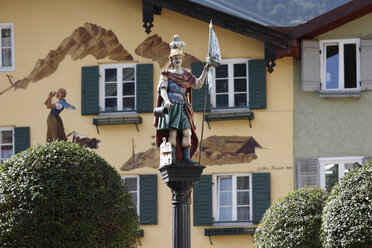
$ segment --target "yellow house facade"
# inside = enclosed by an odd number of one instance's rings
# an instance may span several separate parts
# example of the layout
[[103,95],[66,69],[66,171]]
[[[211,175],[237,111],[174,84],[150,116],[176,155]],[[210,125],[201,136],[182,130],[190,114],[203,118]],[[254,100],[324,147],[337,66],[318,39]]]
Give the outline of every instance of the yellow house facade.
[[[77,109],[65,109],[61,114],[66,134],[74,132],[83,136],[100,140],[96,152],[110,163],[127,182],[138,209],[143,237],[138,238],[142,247],[171,247],[172,210],[170,189],[163,184],[159,170],[159,151],[155,144],[152,110],[155,106],[160,71],[168,68],[169,43],[176,33],[186,44],[184,65],[198,77],[208,50],[208,23],[163,7],[161,13],[155,14],[151,33],[147,34],[143,26],[143,5],[147,1],[125,0],[8,1],[0,0],[1,59],[0,68],[0,105],[1,161],[28,147],[46,143],[47,119],[50,110],[43,105],[50,92],[63,88],[67,90],[66,101]],[[264,64],[265,54],[265,42],[252,35],[238,33],[216,24],[214,29],[218,37],[222,56],[222,65],[213,72],[213,91],[209,97],[203,140],[202,164],[206,165],[200,187],[195,190],[191,210],[191,247],[253,247],[254,228],[268,205],[293,190],[293,61],[291,57],[277,58],[273,73],[267,72]],[[203,117],[200,106],[204,92],[203,88],[193,93],[194,120],[200,141]],[[204,203],[208,205],[204,213],[200,208]],[[193,158],[198,161],[199,150]]]

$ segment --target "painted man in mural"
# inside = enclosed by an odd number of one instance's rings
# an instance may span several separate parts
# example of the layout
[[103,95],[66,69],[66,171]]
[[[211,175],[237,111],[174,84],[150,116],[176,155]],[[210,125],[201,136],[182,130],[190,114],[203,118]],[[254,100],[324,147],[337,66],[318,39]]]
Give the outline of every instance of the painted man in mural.
[[[47,119],[47,143],[55,140],[62,141],[68,141],[65,133],[64,126],[62,120],[59,115],[65,107],[66,108],[75,110],[75,107],[67,103],[65,99],[66,95],[66,89],[61,88],[56,92],[50,92],[48,97],[44,103],[48,109],[51,109],[50,113]],[[55,96],[59,101],[52,104],[52,98]]]
[[203,85],[207,74],[208,64],[205,67],[200,77],[196,78],[189,70],[182,68],[182,64],[184,56],[182,48],[185,47],[185,43],[180,41],[178,35],[174,35],[174,40],[170,44],[171,50],[169,58],[170,62],[170,68],[161,72],[158,90],[157,107],[163,107],[167,113],[161,117],[156,117],[154,125],[157,129],[156,136],[156,143],[159,147],[163,137],[166,137],[172,146],[172,163],[175,164],[177,160],[183,160],[189,163],[198,163],[191,159],[198,146],[198,139],[195,132],[195,125],[193,121],[193,112],[191,104],[192,100],[191,93],[191,88],[200,89]]

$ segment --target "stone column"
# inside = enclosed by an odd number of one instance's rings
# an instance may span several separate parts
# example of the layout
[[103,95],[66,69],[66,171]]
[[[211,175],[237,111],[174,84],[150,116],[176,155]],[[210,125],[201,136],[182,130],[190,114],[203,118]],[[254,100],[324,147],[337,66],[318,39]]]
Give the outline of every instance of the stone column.
[[159,168],[164,182],[171,190],[172,194],[172,198],[171,202],[173,206],[172,215],[173,213],[172,222],[172,248],[191,248],[190,233],[190,213],[191,195],[192,189],[195,185],[200,180],[200,176],[205,166],[186,163],[177,162],[177,165],[167,165]]

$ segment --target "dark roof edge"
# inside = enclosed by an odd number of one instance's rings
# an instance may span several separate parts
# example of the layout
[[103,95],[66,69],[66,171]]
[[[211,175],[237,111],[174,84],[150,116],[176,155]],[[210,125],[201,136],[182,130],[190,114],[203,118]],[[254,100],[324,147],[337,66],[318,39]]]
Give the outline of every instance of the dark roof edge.
[[186,0],[187,1],[173,0],[142,0],[144,2],[165,8],[209,23],[212,18],[213,24],[243,35],[263,41],[266,41],[278,47],[285,49],[288,47],[288,43],[289,37],[288,32],[284,32],[281,30],[275,29],[258,23],[234,16],[218,10]]
[[340,26],[360,17],[369,13],[372,11],[372,0],[354,0],[325,13],[293,28],[290,35],[292,39],[310,39],[329,31]]

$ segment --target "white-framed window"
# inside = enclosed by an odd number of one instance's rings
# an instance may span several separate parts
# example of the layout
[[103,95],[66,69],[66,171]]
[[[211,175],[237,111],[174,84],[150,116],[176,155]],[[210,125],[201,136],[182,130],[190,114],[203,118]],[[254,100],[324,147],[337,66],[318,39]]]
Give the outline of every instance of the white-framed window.
[[248,65],[248,59],[224,59],[219,67],[213,69],[213,92],[211,96],[211,100],[212,108],[220,109],[237,108],[246,108],[249,104],[249,88]]
[[247,223],[252,221],[252,174],[218,174],[213,176],[214,186],[214,190],[213,211],[214,223],[218,225],[219,224],[227,224],[237,222],[242,223],[246,222]]
[[132,200],[137,210],[137,214],[139,215],[140,198],[139,197],[139,176],[135,175],[122,175],[121,177],[124,181],[125,182],[132,197]]
[[15,66],[14,65],[14,34],[13,23],[0,23],[0,71],[14,70]]
[[4,161],[14,155],[14,128],[10,127],[0,127],[0,164]]
[[320,187],[329,190],[331,190],[333,186],[351,170],[358,164],[363,165],[363,156],[358,156],[354,157],[319,158],[319,165]]
[[321,91],[361,91],[360,80],[360,39],[344,39],[342,40],[324,40],[320,41],[321,58],[320,63],[321,68],[320,72],[321,76]]
[[99,94],[100,112],[136,112],[136,63],[122,63],[120,64],[103,64],[99,66],[100,82]]

